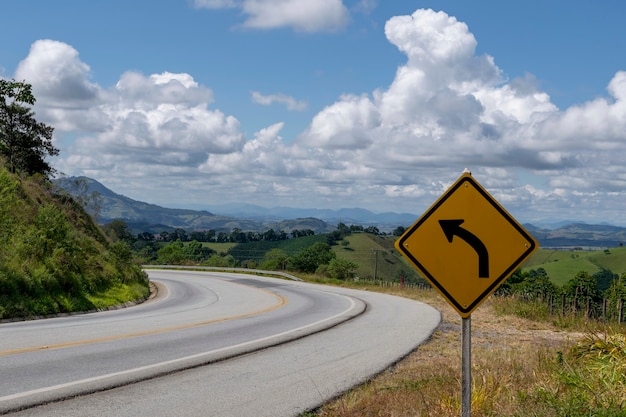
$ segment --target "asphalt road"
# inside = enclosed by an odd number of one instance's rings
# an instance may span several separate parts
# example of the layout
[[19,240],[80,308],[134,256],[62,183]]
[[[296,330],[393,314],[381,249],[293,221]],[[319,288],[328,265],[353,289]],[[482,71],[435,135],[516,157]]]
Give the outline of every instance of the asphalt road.
[[14,416],[238,416],[291,416],[315,407],[386,368],[414,349],[428,337],[439,322],[440,314],[428,305],[392,296],[241,274],[205,273],[186,271],[149,271],[151,279],[162,284],[161,296],[155,300],[135,307],[114,311],[27,322],[0,324],[0,412],[10,412],[28,407]]

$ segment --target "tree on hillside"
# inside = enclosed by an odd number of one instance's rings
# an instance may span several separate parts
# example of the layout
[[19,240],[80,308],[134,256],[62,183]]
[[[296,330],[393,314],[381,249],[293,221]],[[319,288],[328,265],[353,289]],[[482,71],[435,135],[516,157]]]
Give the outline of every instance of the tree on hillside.
[[339,233],[339,238],[338,240],[342,239],[342,238],[351,234],[351,231],[349,227],[345,224],[341,222],[337,224],[337,230]]
[[267,252],[264,257],[262,265],[262,269],[275,270],[284,270],[288,259],[288,255],[282,250],[277,248],[274,248]]
[[18,82],[14,80],[0,80],[0,153],[6,160],[9,170],[14,173],[39,174],[49,177],[55,170],[45,161],[45,157],[58,155],[58,150],[53,146],[52,141],[53,128],[37,121],[34,113],[29,106],[34,105],[36,100],[33,94],[31,85],[24,82]]
[[393,230],[392,235],[395,236],[400,236],[405,232],[406,228],[402,226],[398,226],[397,228]]
[[380,234],[380,230],[377,227],[373,226],[369,226],[363,230],[367,233],[378,235]]
[[600,267],[600,271],[593,274],[593,278],[597,281],[597,287],[600,292],[606,291],[611,285],[613,281],[618,280],[619,276],[608,269]]
[[597,283],[594,277],[590,274],[584,271],[580,271],[563,286],[563,291],[569,301],[573,303],[573,307],[577,309],[581,307],[588,306],[593,307],[594,304],[598,304],[602,298],[600,292],[597,287]]
[[[551,296],[554,296],[557,292],[557,287],[553,284],[544,268],[540,267],[537,269],[531,269],[526,276],[523,276],[523,280],[514,284],[514,292],[523,296],[527,299],[533,299],[538,298],[547,299]],[[512,281],[514,282],[520,279],[519,275]]]
[[177,240],[174,242],[172,242],[165,246],[159,249],[157,253],[157,263],[165,265],[181,265],[186,258],[186,254],[184,252],[184,245],[181,240]]
[[343,258],[337,257],[329,261],[327,273],[333,278],[342,280],[354,278],[355,272],[359,266],[358,264],[350,260]]
[[131,245],[136,241],[136,237],[133,235],[132,231],[124,220],[120,219],[116,219],[104,225],[103,228],[105,232],[113,241],[121,241],[125,242],[130,245]]
[[327,243],[319,242],[311,246],[302,249],[297,253],[288,259],[289,268],[301,272],[310,273],[314,273],[320,265],[326,265],[337,256],[335,254]]
[[550,279],[544,268],[540,267],[537,269],[533,269],[523,273],[521,269],[517,269],[497,290],[497,294],[502,295],[508,295],[515,294],[522,297],[526,300],[542,299],[546,300],[557,295],[559,290]]

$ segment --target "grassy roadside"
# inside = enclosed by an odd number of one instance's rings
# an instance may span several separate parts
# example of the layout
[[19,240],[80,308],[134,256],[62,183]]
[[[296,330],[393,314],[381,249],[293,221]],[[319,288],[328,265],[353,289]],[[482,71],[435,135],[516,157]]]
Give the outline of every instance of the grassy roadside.
[[[472,417],[491,416],[601,416],[614,417],[626,415],[626,342],[624,338],[624,327],[618,330],[598,327],[580,322],[566,330],[546,322],[537,322],[502,313],[510,308],[511,299],[491,297],[472,314]],[[313,412],[303,413],[303,417],[381,417],[422,416],[437,417],[460,416],[461,344],[461,318],[436,292],[428,290],[384,289],[389,293],[426,302],[441,310],[443,320],[431,339],[390,370]],[[380,291],[379,287],[367,289]]]

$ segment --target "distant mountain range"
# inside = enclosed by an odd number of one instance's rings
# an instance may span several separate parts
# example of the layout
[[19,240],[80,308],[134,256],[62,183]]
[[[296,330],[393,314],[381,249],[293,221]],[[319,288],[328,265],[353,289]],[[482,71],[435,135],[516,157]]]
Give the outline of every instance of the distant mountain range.
[[[236,228],[246,231],[265,231],[271,228],[288,232],[295,230],[312,230],[317,234],[333,231],[340,222],[349,225],[375,226],[381,231],[390,232],[399,226],[408,227],[416,221],[418,216],[407,213],[375,213],[361,208],[321,209],[301,209],[285,207],[267,208],[250,204],[238,204],[213,206],[210,210],[173,209],[134,200],[114,192],[95,180],[87,177],[67,177],[54,180],[55,184],[69,193],[84,200],[99,201],[98,221],[103,224],[118,219],[123,219],[135,233],[145,232],[158,233],[179,228],[187,230],[212,230],[229,232]],[[626,242],[626,228],[608,225],[592,225],[581,223],[562,223],[566,225],[553,229],[542,228],[529,224],[524,225],[527,229],[540,243],[541,247],[614,247]]]
[[579,247],[584,248],[613,247],[626,244],[626,228],[608,225],[593,225],[582,223],[571,223],[553,230],[539,228],[527,224],[523,226],[540,242],[541,247]]
[[317,233],[325,233],[335,230],[337,226],[318,218],[308,217],[304,214],[300,216],[282,216],[276,215],[270,210],[265,212],[251,213],[250,206],[243,206],[246,210],[247,215],[242,215],[240,211],[233,210],[235,214],[222,214],[230,212],[228,207],[220,207],[221,213],[217,214],[204,210],[176,209],[162,207],[157,205],[138,201],[114,192],[95,180],[87,177],[64,177],[54,180],[55,184],[72,195],[87,202],[86,206],[98,205],[96,216],[99,223],[105,224],[113,220],[121,219],[125,221],[132,230],[137,233],[144,232],[158,233],[179,228],[187,230],[212,230],[229,232],[236,228],[246,231],[260,232],[272,228],[289,232],[295,229],[300,230],[310,229]]
[[387,212],[383,213],[375,213],[365,209],[359,208],[341,208],[336,210],[326,209],[307,209],[284,207],[278,207],[268,208],[250,204],[232,204],[228,205],[211,206],[210,208],[213,212],[234,217],[251,219],[259,221],[263,223],[288,219],[307,218],[317,218],[335,226],[341,222],[347,225],[356,224],[366,226],[375,226],[379,228],[392,230],[400,226],[407,226],[413,223],[417,218],[416,214]]

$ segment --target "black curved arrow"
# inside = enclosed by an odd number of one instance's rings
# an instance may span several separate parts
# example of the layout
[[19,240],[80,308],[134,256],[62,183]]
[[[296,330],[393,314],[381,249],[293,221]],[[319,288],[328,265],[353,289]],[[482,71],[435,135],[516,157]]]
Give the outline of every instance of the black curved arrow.
[[439,220],[440,225],[448,241],[451,243],[455,235],[467,242],[478,254],[478,274],[479,278],[489,278],[489,258],[487,249],[483,242],[475,235],[467,230],[459,226],[464,222],[464,219],[456,219],[454,220]]

